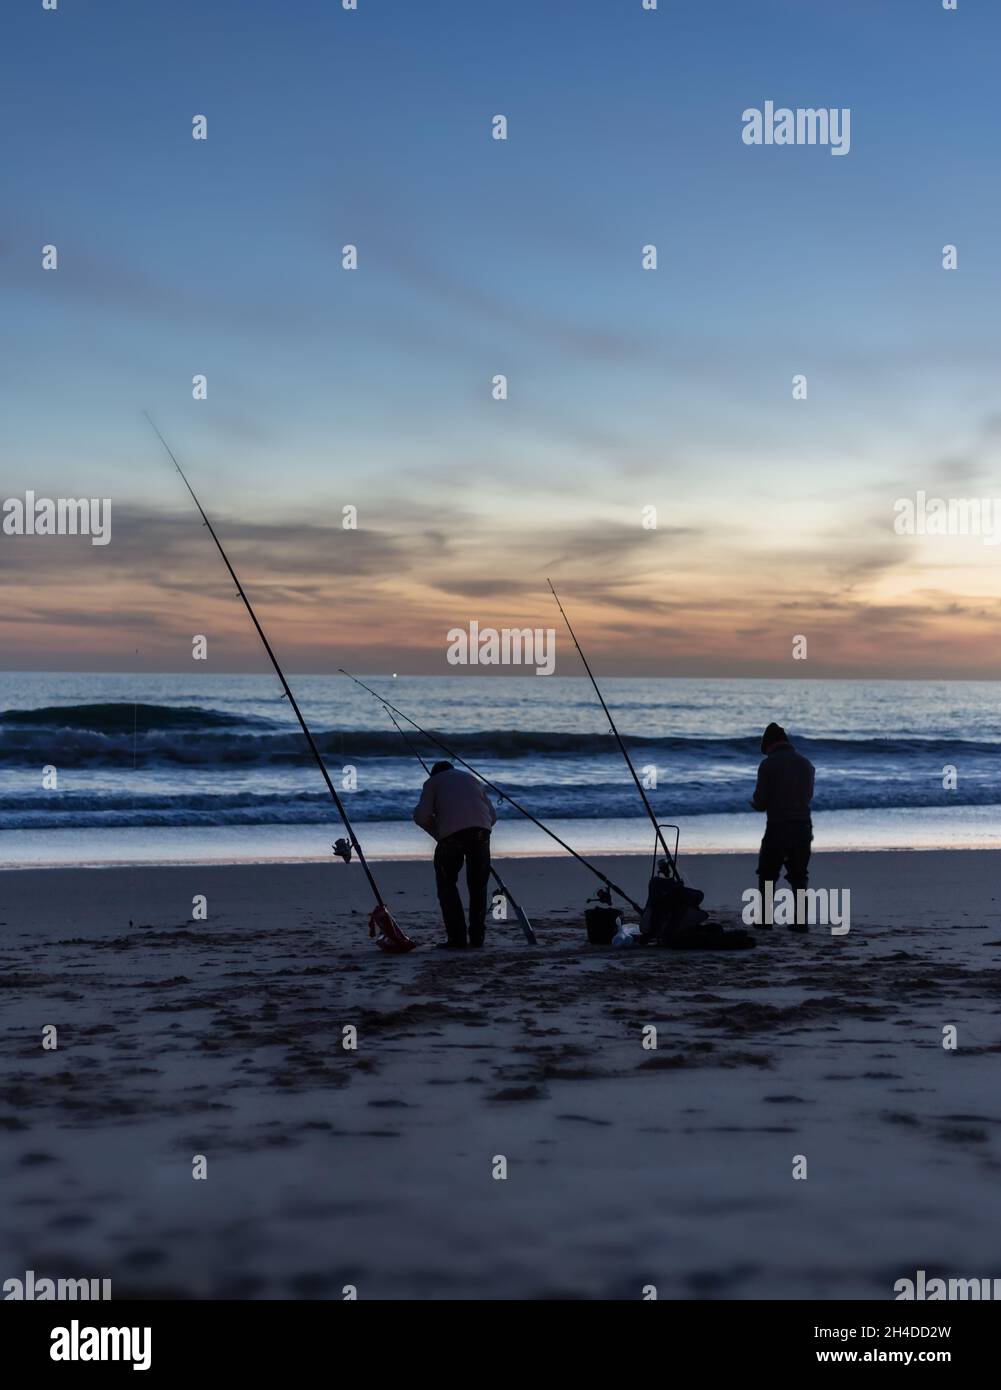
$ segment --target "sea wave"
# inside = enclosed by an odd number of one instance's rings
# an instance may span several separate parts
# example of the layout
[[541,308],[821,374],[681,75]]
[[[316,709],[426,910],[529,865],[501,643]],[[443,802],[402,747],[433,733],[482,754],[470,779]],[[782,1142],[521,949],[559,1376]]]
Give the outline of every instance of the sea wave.
[[237,715],[232,712],[211,708],[126,702],[84,703],[20,709],[10,709],[0,712],[0,727],[58,730],[70,729],[111,735],[124,732],[182,729],[205,729],[257,725],[263,727],[272,722],[256,716]]
[[[0,796],[0,823],[7,829],[221,826],[285,824],[337,824],[338,816],[329,795],[321,788],[278,793],[227,792],[191,794],[146,794],[47,792]],[[543,821],[583,821],[642,816],[642,809],[631,781],[590,785],[526,787],[506,783],[503,789]],[[945,815],[958,806],[997,806],[999,793],[992,780],[968,788],[959,796],[912,783],[883,784],[863,790],[857,785],[826,786],[814,808],[815,812],[940,807]],[[708,815],[748,813],[746,788],[698,788],[682,783],[647,792],[660,820],[693,819]],[[357,821],[410,821],[417,790],[394,788],[341,793],[350,815]],[[494,795],[501,819],[519,819],[519,812]]]
[[[301,732],[284,720],[209,708],[119,702],[7,710],[0,713],[0,766],[35,765],[40,760],[65,767],[188,766],[280,765],[301,762],[309,753]],[[431,731],[464,759],[595,758],[615,750],[611,734],[554,730],[488,729],[472,731]],[[841,764],[870,760],[874,771],[887,760],[910,762],[916,757],[940,758],[945,762],[1001,754],[1001,741],[906,735],[893,737],[826,737],[796,739],[796,746],[816,761]],[[623,734],[627,747],[679,763],[701,765],[754,762],[760,756],[758,736],[651,735]],[[408,755],[398,732],[387,728],[314,729],[314,738],[322,754],[341,760],[368,757],[395,758]],[[408,735],[422,754],[432,758],[442,750],[430,740],[413,732]]]

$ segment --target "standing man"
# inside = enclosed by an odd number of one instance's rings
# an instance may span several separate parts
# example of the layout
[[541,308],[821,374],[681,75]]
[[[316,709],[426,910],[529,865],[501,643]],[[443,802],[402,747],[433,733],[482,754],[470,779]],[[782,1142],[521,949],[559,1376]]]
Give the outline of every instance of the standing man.
[[[765,911],[766,884],[771,883],[773,897],[775,881],[784,867],[789,884],[797,893],[797,909],[799,905],[798,890],[807,888],[812,838],[811,802],[814,790],[815,770],[809,760],[795,750],[784,729],[776,723],[769,723],[762,737],[761,750],[765,756],[758,769],[757,781],[751,804],[755,810],[767,812],[765,833],[761,843],[757,870],[762,906],[762,926],[772,928],[771,911]],[[800,923],[798,910],[795,923],[789,929],[803,932],[807,931],[806,922]]]
[[465,862],[469,904],[468,946],[480,947],[484,944],[488,881],[490,872],[490,831],[496,820],[496,812],[480,782],[470,774],[444,760],[433,765],[413,815],[414,821],[438,842],[434,857],[437,892],[447,935],[446,948],[463,948],[467,946],[466,918],[457,887],[458,874]]

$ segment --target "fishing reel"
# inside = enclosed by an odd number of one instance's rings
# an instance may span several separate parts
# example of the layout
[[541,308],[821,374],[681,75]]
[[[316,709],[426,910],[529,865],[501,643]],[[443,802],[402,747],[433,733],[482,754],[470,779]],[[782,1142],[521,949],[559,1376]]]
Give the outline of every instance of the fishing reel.
[[339,838],[332,846],[333,852],[339,857],[343,859],[345,863],[350,862],[352,855],[352,844],[347,838]]

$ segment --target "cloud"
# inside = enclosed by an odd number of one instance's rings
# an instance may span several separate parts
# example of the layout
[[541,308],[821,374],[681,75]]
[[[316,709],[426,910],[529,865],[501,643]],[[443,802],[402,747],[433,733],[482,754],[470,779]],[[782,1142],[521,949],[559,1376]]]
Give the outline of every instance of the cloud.
[[607,583],[612,582],[619,574],[636,572],[652,565],[661,566],[679,558],[679,551],[670,547],[673,541],[686,546],[704,534],[700,527],[659,527],[653,531],[642,528],[638,514],[636,524],[608,521],[602,521],[569,528],[560,535],[561,551],[546,558],[542,567],[553,572],[568,565],[571,569],[591,566],[595,560],[600,560],[611,566],[602,578]]
[[518,594],[536,593],[539,588],[537,581],[500,576],[492,578],[481,578],[459,577],[441,582],[435,585],[442,593],[472,598],[484,597],[489,598]]
[[510,286],[503,295],[479,287],[469,279],[444,268],[430,256],[420,254],[387,227],[385,231],[370,231],[368,240],[374,257],[401,280],[438,305],[465,315],[480,326],[491,325],[514,330],[533,343],[542,341],[571,355],[595,361],[623,363],[636,360],[648,353],[653,345],[641,337],[596,323],[589,324],[558,317],[551,311],[542,312],[534,303],[519,302]]
[[[874,511],[860,522],[847,511],[807,542],[776,551],[762,535],[729,527],[676,526],[648,533],[637,523],[599,517],[565,524],[553,510],[543,510],[516,524],[510,515],[478,515],[460,506],[450,511],[399,493],[376,511],[381,524],[351,532],[307,518],[246,519],[229,510],[212,519],[281,658],[297,670],[330,671],[350,662],[374,670],[443,671],[447,627],[472,619],[498,626],[562,626],[545,581],[551,575],[596,669],[684,674],[894,674],[933,661],[937,645],[949,651],[954,672],[976,670],[993,635],[999,604],[921,582],[923,568]],[[209,632],[217,669],[262,669],[257,639],[207,532],[195,513],[169,512],[135,504],[114,509],[112,545],[92,548],[86,538],[0,538],[7,603],[0,627],[7,667],[59,664],[64,669],[147,664],[149,669],[179,669],[189,656],[191,635]],[[791,633],[804,632],[811,642],[809,672],[789,668]],[[898,570],[897,595],[890,598],[877,587],[889,571]]]
[[242,335],[254,329],[264,338],[277,332],[324,331],[308,303],[296,303],[286,298],[268,300],[259,294],[221,294],[208,276],[204,285],[187,278],[179,283],[152,277],[120,255],[111,260],[96,254],[78,241],[70,253],[63,247],[58,274],[39,274],[34,261],[27,264],[17,249],[38,239],[19,227],[15,235],[0,241],[0,283],[11,292],[20,293],[35,301],[65,304],[68,298],[89,309],[97,306],[103,316],[113,310],[144,322],[160,320],[205,325]]

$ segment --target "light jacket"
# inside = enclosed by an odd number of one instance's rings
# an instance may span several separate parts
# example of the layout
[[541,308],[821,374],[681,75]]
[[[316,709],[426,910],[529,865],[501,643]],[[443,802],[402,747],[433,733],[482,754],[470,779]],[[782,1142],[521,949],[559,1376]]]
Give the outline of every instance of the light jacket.
[[475,827],[489,830],[496,821],[496,812],[483,787],[472,775],[460,769],[452,768],[429,777],[424,784],[419,802],[414,811],[413,818],[418,825],[439,841],[462,830]]

